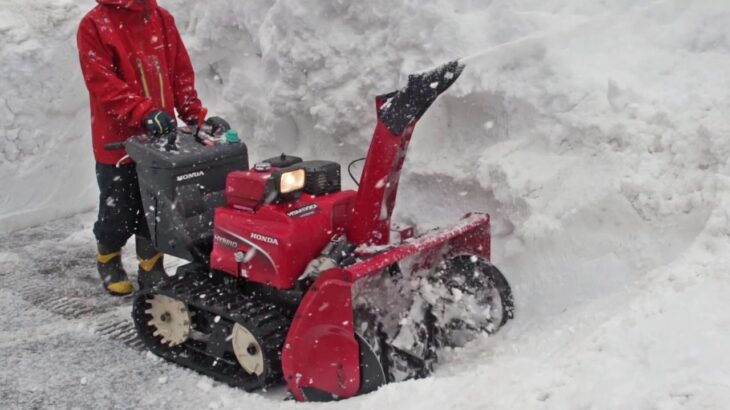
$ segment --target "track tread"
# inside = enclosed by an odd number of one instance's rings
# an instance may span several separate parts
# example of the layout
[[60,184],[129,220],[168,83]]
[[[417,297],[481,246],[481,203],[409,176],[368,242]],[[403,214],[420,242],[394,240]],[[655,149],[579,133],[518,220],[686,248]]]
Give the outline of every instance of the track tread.
[[[239,290],[215,282],[205,274],[184,271],[151,289],[142,290],[135,298],[133,313],[134,322],[141,341],[148,349],[157,355],[171,361],[193,369],[235,387],[240,387],[248,391],[256,390],[281,380],[280,356],[289,326],[290,321],[272,305],[245,294]],[[188,346],[188,342],[174,348],[163,345],[152,335],[147,323],[146,309],[147,299],[151,294],[159,294],[171,297],[183,302],[194,309],[208,312],[230,323],[240,323],[250,328],[256,329],[257,336],[262,340],[260,344],[266,352],[267,366],[271,371],[259,377],[247,373],[236,363],[231,364],[229,359],[204,354]]]

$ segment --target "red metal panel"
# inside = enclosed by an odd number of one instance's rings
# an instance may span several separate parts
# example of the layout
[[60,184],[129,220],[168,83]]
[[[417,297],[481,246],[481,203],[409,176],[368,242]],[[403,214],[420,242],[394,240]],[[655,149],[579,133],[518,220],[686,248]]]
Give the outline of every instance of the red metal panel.
[[363,260],[345,269],[331,269],[323,273],[308,291],[298,309],[289,331],[282,355],[283,370],[289,389],[298,400],[305,400],[301,388],[312,387],[334,394],[341,398],[354,396],[360,387],[359,349],[354,333],[352,303],[352,285],[356,280],[380,273],[389,266],[411,256],[416,256],[418,265],[411,268],[432,267],[451,254],[471,253],[488,257],[489,229],[489,216],[485,214],[471,214],[452,227],[436,230],[374,254],[362,255]]
[[377,273],[396,262],[415,254],[427,252],[449,245],[449,252],[453,254],[466,253],[471,253],[489,258],[490,252],[489,247],[489,215],[485,214],[475,213],[466,216],[462,221],[451,227],[434,230],[423,235],[406,241],[401,245],[390,247],[350,267],[346,271],[350,276],[350,280],[354,281],[362,277]]
[[[348,228],[347,234],[350,241],[357,244],[373,244],[380,245],[389,243],[390,227],[390,222],[395,203],[400,174],[404,161],[415,123],[408,126],[401,135],[396,135],[390,131],[382,121],[378,119],[362,174],[354,209],[352,222]],[[376,111],[387,101],[380,96],[376,101]]]
[[[246,211],[230,208],[218,208],[215,213],[214,246],[211,256],[211,268],[250,280],[283,289],[288,289],[294,286],[296,280],[303,272],[308,263],[318,256],[334,234],[343,232],[350,218],[355,191],[344,191],[317,197],[305,193],[296,201],[279,204],[262,205],[255,211]],[[243,261],[236,261],[235,256],[236,252],[245,257]]]
[[351,283],[341,280],[347,276],[341,269],[331,269],[321,275],[306,294],[292,322],[282,354],[282,366],[285,379],[292,394],[300,401],[306,400],[300,388],[310,387],[334,394],[341,398],[354,396],[359,389],[360,381],[359,347],[354,335]]
[[264,202],[267,182],[271,175],[271,171],[263,171],[263,172],[252,170],[247,171],[235,171],[228,174],[226,182],[226,189],[225,193],[226,199],[226,204],[231,207],[254,209]]

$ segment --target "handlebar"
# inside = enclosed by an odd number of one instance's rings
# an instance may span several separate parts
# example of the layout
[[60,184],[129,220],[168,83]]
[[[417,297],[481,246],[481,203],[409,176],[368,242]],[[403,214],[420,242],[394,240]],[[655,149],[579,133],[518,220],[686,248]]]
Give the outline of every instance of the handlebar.
[[[159,138],[167,137],[167,142],[164,147],[169,151],[173,150],[177,150],[176,144],[177,140],[177,131],[173,131]],[[103,146],[106,151],[112,151],[119,150],[125,148],[126,141],[122,141],[124,142],[120,142],[110,143]]]
[[[206,145],[211,145],[210,141],[205,140],[200,136],[200,132],[205,122],[209,110],[203,106],[197,118],[197,126],[194,131],[193,136],[197,142]],[[177,143],[177,129],[156,138],[167,138],[167,141],[163,148],[168,151],[177,150],[176,141]],[[126,140],[125,142],[119,142],[106,144],[103,149],[110,151],[122,149],[125,147]],[[219,117],[215,117],[223,123],[224,127],[223,131],[227,131],[230,127],[227,122],[223,121]]]
[[110,151],[116,150],[123,149],[125,145],[125,142],[118,142],[114,143],[111,143],[107,144],[104,146],[105,150]]
[[[216,145],[214,141],[210,139],[214,134],[222,139],[222,134],[231,129],[229,124],[217,117],[212,118],[218,118],[218,123],[213,125],[207,126],[211,129],[207,129],[205,125],[192,126],[185,128],[179,128],[164,135],[156,137],[145,134],[139,136],[144,142],[151,141],[158,141],[167,140],[164,144],[164,149],[168,151],[177,151],[178,132],[184,135],[191,135],[198,143],[209,146]],[[127,141],[110,143],[103,146],[105,150],[110,151],[124,149]],[[217,127],[218,131],[213,127]],[[206,135],[205,139],[202,135]]]

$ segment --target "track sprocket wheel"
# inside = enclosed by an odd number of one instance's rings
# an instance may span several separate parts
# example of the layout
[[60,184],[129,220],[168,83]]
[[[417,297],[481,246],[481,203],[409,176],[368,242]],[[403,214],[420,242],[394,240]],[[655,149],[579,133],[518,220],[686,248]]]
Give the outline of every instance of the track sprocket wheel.
[[236,360],[243,370],[250,375],[255,376],[264,385],[280,379],[282,373],[281,364],[281,353],[290,322],[273,304],[255,299],[252,299],[230,316],[235,321],[231,327],[228,339]]
[[144,312],[152,317],[148,322],[148,326],[154,328],[153,335],[160,338],[162,343],[172,346],[176,346],[180,345],[186,341],[190,335],[191,329],[191,315],[185,303],[170,297],[158,294],[156,294],[146,300],[149,307]]
[[239,363],[246,372],[260,376],[264,373],[265,363],[262,349],[255,337],[247,328],[237,322],[233,327],[232,332],[232,344],[234,353]]

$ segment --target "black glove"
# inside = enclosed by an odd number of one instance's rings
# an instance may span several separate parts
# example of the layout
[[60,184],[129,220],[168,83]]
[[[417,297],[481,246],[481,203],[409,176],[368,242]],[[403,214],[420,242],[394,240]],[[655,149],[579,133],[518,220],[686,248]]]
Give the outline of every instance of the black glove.
[[151,135],[157,137],[166,135],[176,130],[177,126],[175,120],[170,115],[163,111],[153,111],[144,118],[142,125]]
[[219,117],[210,117],[204,121],[206,125],[210,126],[212,135],[218,135],[226,132],[231,129],[231,128],[228,122]]

